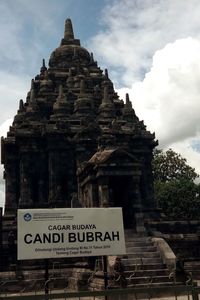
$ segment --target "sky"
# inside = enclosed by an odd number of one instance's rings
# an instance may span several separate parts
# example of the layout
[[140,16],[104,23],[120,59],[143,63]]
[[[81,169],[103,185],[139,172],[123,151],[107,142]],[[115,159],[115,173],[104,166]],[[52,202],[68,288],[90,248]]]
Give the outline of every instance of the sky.
[[[102,69],[108,68],[109,75],[121,99],[125,99],[125,93],[128,92],[136,113],[140,119],[144,121],[149,131],[155,132],[160,148],[165,150],[171,148],[186,158],[188,163],[200,174],[200,0],[194,0],[55,0],[0,0],[0,136],[5,135],[18,108],[19,100],[25,99],[33,78],[39,73],[43,58],[48,62],[51,53],[59,44],[64,32],[64,23],[68,17],[72,19],[75,37],[81,39],[81,44],[94,54],[94,58]],[[4,191],[3,166],[0,168],[0,207],[4,202]]]

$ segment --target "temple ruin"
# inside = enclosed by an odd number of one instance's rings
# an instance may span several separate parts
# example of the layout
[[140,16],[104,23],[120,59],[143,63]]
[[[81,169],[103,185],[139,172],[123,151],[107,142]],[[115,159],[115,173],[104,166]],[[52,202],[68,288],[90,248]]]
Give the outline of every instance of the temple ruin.
[[155,135],[148,132],[143,122],[138,119],[127,93],[125,102],[119,98],[108,75],[108,71],[103,72],[98,66],[91,53],[81,46],[79,40],[74,37],[72,22],[68,19],[65,24],[64,37],[61,41],[60,46],[51,53],[48,69],[44,61],[39,74],[31,81],[31,88],[27,95],[26,101],[20,100],[19,109],[10,128],[6,138],[2,138],[2,160],[5,170],[6,198],[5,205],[5,215],[16,215],[17,208],[91,207],[123,207],[125,228],[135,228],[137,232],[143,230],[142,223],[143,216],[149,218],[155,214],[156,206],[154,200],[153,183],[151,163],[153,148],[158,144],[155,140]]

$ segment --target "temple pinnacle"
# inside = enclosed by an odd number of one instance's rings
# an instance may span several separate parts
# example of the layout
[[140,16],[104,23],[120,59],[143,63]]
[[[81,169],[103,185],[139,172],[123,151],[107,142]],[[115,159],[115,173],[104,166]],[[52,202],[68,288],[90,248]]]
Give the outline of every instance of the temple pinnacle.
[[126,104],[128,104],[130,102],[129,95],[130,94],[126,93]]
[[80,83],[80,96],[83,96],[85,93],[85,81],[83,78]]
[[130,100],[129,95],[130,94],[126,93],[126,100],[125,107],[128,108],[132,109],[132,102]]
[[19,111],[23,111],[24,110],[24,106],[23,101],[24,100],[20,99],[19,104]]
[[31,88],[30,95],[30,102],[31,104],[35,103],[35,89],[33,88]]
[[60,83],[58,93],[57,102],[62,102],[66,100],[65,97],[63,89],[63,85],[61,84]]
[[104,103],[111,103],[108,92],[108,88],[106,85],[104,88],[104,94],[102,102],[102,103],[106,104]]
[[43,59],[42,62],[42,66],[40,70],[40,72],[43,76],[44,74],[47,69],[45,63],[45,59]]
[[74,39],[74,35],[73,30],[71,19],[67,19],[65,23],[65,27],[64,38],[66,40]]
[[108,79],[109,79],[108,71],[109,70],[105,69],[105,78]]

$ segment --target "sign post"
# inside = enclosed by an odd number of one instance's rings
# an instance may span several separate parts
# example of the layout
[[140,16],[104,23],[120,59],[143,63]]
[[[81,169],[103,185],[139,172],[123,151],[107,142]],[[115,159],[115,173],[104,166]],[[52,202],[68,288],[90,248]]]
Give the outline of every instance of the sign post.
[[49,276],[49,259],[45,259],[45,294],[48,294],[49,290],[49,282],[48,284]]
[[[108,286],[108,281],[107,266],[107,256],[103,256],[103,264],[104,278],[104,289],[107,290]],[[107,300],[107,296],[105,296],[105,300]]]
[[[0,257],[3,257],[3,248],[2,239],[3,241],[2,234],[2,215],[3,209],[4,208],[0,207]],[[0,271],[4,270],[3,269],[2,261],[3,261],[1,258],[0,267]]]

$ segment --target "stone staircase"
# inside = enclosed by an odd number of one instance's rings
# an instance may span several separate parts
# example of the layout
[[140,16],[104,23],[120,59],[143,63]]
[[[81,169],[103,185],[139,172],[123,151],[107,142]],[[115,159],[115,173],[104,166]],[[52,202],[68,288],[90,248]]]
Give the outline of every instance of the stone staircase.
[[[169,278],[169,271],[163,262],[159,251],[154,243],[151,238],[145,235],[137,234],[131,230],[125,230],[126,251],[126,255],[121,256],[121,260],[124,266],[125,270],[125,275],[127,283],[127,287],[140,287],[170,285],[174,283]],[[103,289],[104,287],[103,275],[102,271],[97,271],[90,282],[90,289],[95,290]],[[108,284],[109,288],[120,288],[120,279],[114,278],[113,273],[112,265],[108,274]]]
[[152,243],[151,237],[145,236],[140,236],[136,234],[130,230],[125,232],[126,248],[126,252],[127,252],[126,256],[122,257],[122,262],[125,267],[125,272],[127,280],[128,286],[132,287],[136,285],[141,286],[152,285],[150,286],[160,285],[158,286],[165,285],[173,283],[169,279],[169,271],[163,263],[161,256],[159,251],[153,242]]

